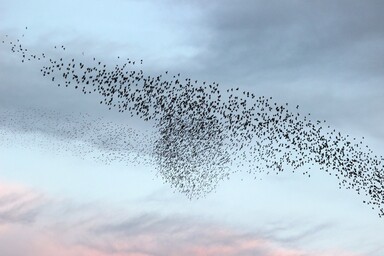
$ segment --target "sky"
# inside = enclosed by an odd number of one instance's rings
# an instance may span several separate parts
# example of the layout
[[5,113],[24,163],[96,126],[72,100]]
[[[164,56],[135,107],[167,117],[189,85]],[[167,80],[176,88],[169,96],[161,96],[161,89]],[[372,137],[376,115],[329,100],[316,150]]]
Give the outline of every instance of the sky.
[[[288,170],[278,175],[261,174],[256,180],[244,170],[219,183],[214,191],[199,199],[191,199],[176,191],[157,174],[155,166],[146,161],[145,149],[152,143],[149,136],[152,124],[126,114],[111,110],[100,104],[98,95],[84,95],[70,88],[59,88],[40,74],[42,64],[38,62],[22,62],[5,43],[0,45],[0,255],[23,256],[68,255],[83,256],[130,255],[256,255],[267,256],[384,255],[384,223],[375,210],[362,203],[364,197],[351,190],[339,189],[337,179],[318,169],[312,169],[310,179],[299,172],[293,174]],[[384,2],[371,0],[303,1],[200,0],[186,1],[165,0],[57,1],[0,1],[0,40],[19,40],[31,51],[55,57],[76,58],[90,64],[94,57],[112,66],[126,58],[144,61],[141,68],[151,75],[166,71],[201,81],[215,81],[224,89],[237,87],[261,96],[272,97],[277,103],[299,105],[299,113],[310,113],[313,118],[326,121],[329,125],[343,133],[360,138],[378,155],[384,156],[383,108],[384,83]],[[53,47],[65,45],[66,51]]]

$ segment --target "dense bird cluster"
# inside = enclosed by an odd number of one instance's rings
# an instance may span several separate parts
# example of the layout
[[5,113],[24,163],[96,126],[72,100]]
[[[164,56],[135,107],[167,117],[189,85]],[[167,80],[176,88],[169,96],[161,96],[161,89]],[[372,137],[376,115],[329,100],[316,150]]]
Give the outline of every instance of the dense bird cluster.
[[[18,42],[4,40],[3,44],[9,44],[12,52],[20,56],[22,62],[36,60],[46,63],[41,70],[42,75],[48,78],[59,87],[71,87],[80,91],[84,94],[96,93],[102,96],[101,104],[105,104],[109,109],[129,113],[151,123],[156,130],[155,138],[151,151],[151,155],[158,168],[159,174],[175,188],[191,197],[198,197],[211,191],[219,181],[239,170],[245,170],[256,176],[258,172],[279,173],[285,170],[302,170],[304,175],[310,176],[310,170],[312,166],[334,175],[339,179],[340,186],[355,190],[369,198],[363,202],[379,209],[379,216],[384,216],[384,157],[376,156],[363,142],[331,129],[323,120],[312,121],[308,115],[304,116],[297,111],[290,110],[288,104],[276,104],[272,99],[235,88],[223,90],[218,83],[207,83],[183,77],[179,74],[173,76],[166,71],[159,75],[147,75],[134,61],[127,59],[125,63],[111,67],[94,58],[92,62],[86,64],[73,58],[68,60],[63,57],[50,58],[45,54],[32,54]],[[64,56],[65,46],[60,46],[62,51]]]

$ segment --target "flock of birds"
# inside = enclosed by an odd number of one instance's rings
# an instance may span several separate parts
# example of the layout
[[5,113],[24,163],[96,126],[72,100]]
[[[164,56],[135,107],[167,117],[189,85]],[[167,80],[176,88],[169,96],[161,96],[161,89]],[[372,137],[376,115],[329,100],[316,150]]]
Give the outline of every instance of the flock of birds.
[[[51,152],[72,154],[83,159],[92,159],[107,164],[114,162],[121,162],[129,164],[136,164],[143,165],[154,164],[150,161],[148,147],[153,143],[154,139],[150,131],[143,130],[139,131],[130,127],[123,123],[107,121],[100,117],[93,117],[88,114],[75,113],[67,114],[55,111],[43,111],[37,108],[21,109],[4,108],[0,110],[0,144],[4,146],[17,146],[30,147],[34,151],[37,145],[41,150],[48,150]],[[19,136],[23,134],[26,136]]]
[[[361,141],[338,132],[320,120],[312,121],[308,115],[304,116],[286,104],[277,104],[270,98],[255,95],[239,88],[223,89],[216,82],[208,83],[182,77],[179,73],[174,75],[166,71],[158,75],[147,75],[137,66],[143,63],[128,59],[122,64],[118,64],[112,67],[95,58],[87,62],[65,58],[65,46],[53,47],[62,54],[55,58],[44,53],[33,53],[23,46],[19,39],[11,40],[6,36],[2,43],[8,45],[11,51],[19,56],[22,62],[37,61],[42,63],[41,74],[51,80],[56,86],[72,88],[84,94],[97,94],[102,97],[100,103],[112,110],[138,117],[152,125],[156,132],[149,137],[153,139],[145,154],[149,156],[155,164],[161,177],[174,188],[191,198],[203,196],[212,191],[221,180],[229,177],[231,173],[244,170],[257,177],[258,173],[276,173],[300,170],[309,177],[311,168],[320,169],[339,179],[340,188],[353,189],[367,198],[364,203],[378,209],[380,217],[384,216],[384,158],[373,154],[372,150]],[[121,143],[125,140],[117,132],[115,143]]]

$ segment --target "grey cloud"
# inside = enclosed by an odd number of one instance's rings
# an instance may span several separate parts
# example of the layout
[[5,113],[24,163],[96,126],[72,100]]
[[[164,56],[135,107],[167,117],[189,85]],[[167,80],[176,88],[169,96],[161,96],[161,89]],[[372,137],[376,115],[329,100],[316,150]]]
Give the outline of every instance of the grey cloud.
[[[312,75],[317,70],[326,69],[330,72],[350,71],[361,70],[368,75],[382,76],[379,71],[383,64],[384,46],[384,30],[381,25],[384,21],[382,14],[384,3],[377,1],[296,1],[292,2],[270,1],[245,1],[214,1],[215,5],[206,12],[205,24],[211,35],[207,48],[199,58],[204,66],[221,70],[223,74],[236,75],[236,80],[243,76],[271,72],[270,76]],[[372,66],[369,70],[364,67],[368,65]]]
[[[276,234],[278,234],[277,230],[272,229],[270,232],[272,238],[280,242],[281,242],[293,245],[294,244],[302,244],[306,241],[313,239],[314,239],[318,236],[325,235],[320,233],[325,232],[331,230],[334,226],[333,224],[329,223],[324,223],[318,224],[312,223],[312,226],[308,227],[304,227],[303,231],[297,232],[295,235],[291,234],[288,236],[285,235],[281,236],[276,236]],[[295,226],[291,226],[289,230],[294,230],[302,228],[300,224],[297,223]]]
[[36,194],[32,192],[13,192],[4,194],[2,192],[0,195],[0,223],[24,223],[22,224],[34,223],[39,215],[48,204],[47,200],[44,199],[42,195]]

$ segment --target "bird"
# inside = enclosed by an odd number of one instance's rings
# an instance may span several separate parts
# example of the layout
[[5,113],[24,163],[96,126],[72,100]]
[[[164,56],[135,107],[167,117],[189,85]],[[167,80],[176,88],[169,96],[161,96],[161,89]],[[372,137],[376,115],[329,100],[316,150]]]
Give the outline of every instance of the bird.
[[[298,104],[292,110],[289,104],[273,102],[273,98],[262,95],[258,96],[249,91],[241,91],[239,86],[223,89],[218,82],[200,82],[196,79],[185,77],[179,73],[168,75],[168,70],[159,75],[149,75],[135,65],[135,61],[127,58],[125,63],[111,66],[93,57],[93,62],[55,56],[47,57],[45,53],[33,55],[44,56],[40,60],[36,58],[28,58],[24,56],[28,49],[22,46],[16,51],[10,40],[6,39],[12,54],[16,54],[24,61],[36,61],[42,65],[39,69],[43,76],[51,79],[52,84],[60,85],[65,84],[65,88],[77,89],[83,94],[97,93],[101,98],[98,102],[113,111],[139,118],[150,124],[154,132],[146,138],[151,141],[143,152],[150,157],[163,181],[190,199],[203,197],[215,190],[219,183],[234,173],[244,171],[255,178],[274,173],[278,175],[285,171],[300,171],[304,175],[310,177],[313,166],[339,179],[339,188],[351,189],[368,198],[363,203],[371,206],[378,211],[380,217],[384,217],[384,157],[376,155],[363,141],[337,131],[323,120],[313,119],[309,112],[306,116],[300,113]],[[127,138],[117,139],[111,135],[105,135],[100,146],[113,148],[112,143],[122,144]]]

